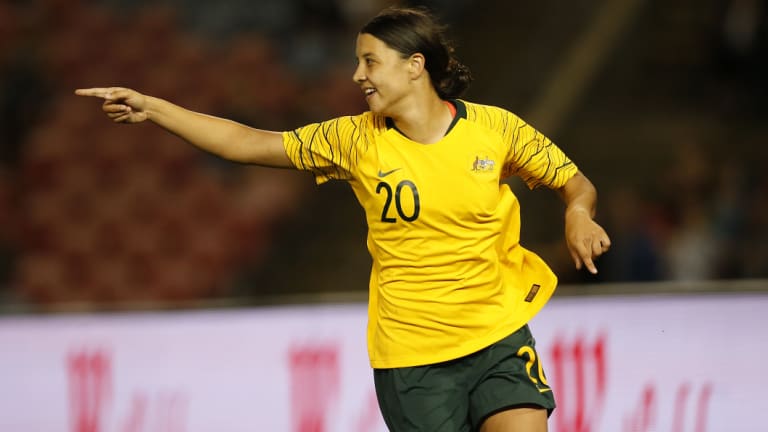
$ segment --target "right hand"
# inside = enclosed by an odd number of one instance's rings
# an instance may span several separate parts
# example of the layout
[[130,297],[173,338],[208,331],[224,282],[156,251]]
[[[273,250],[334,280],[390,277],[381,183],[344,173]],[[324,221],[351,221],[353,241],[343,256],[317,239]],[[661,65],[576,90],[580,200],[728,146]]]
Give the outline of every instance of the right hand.
[[148,114],[145,110],[147,103],[147,97],[140,93],[130,89],[118,87],[108,87],[106,88],[98,88],[78,89],[74,91],[76,95],[102,98],[104,101],[102,109],[110,119],[117,123],[137,123],[148,119]]

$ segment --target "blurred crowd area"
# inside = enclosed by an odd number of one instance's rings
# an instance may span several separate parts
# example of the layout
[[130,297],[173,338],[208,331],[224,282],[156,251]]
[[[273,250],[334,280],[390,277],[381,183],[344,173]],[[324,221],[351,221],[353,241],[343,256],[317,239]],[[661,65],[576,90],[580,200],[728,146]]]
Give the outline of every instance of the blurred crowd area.
[[[325,291],[366,291],[370,260],[366,254],[364,218],[346,185],[315,187],[308,174],[236,165],[205,154],[151,124],[114,125],[101,114],[98,100],[72,96],[74,88],[121,85],[170,100],[191,109],[229,118],[262,128],[281,130],[366,109],[359,91],[352,83],[354,37],[361,24],[389,2],[371,0],[159,1],[35,0],[0,3],[0,302],[43,309],[72,303],[103,309],[118,305],[195,305],[228,298],[253,299],[273,295]],[[564,283],[768,278],[768,128],[765,108],[768,44],[765,2],[759,0],[650,2],[642,8],[567,120],[553,135],[601,190],[599,219],[613,237],[613,250],[597,264],[602,272],[596,277],[575,272],[562,239],[562,206],[553,194],[525,191],[515,184],[523,206],[523,242],[549,260]],[[579,31],[590,24],[591,11],[604,3],[594,0],[569,3],[567,12],[555,2],[490,2],[480,10],[467,1],[423,1],[451,24],[477,80],[467,98],[503,106],[524,116],[542,81],[542,70],[553,69]],[[516,55],[499,53],[498,37],[509,38]]]

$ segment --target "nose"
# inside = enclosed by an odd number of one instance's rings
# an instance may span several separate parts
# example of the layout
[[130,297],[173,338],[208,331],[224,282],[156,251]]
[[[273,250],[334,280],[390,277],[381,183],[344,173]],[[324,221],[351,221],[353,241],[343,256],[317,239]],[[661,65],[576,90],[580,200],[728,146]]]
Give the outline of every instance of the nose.
[[364,68],[364,64],[360,63],[359,63],[356,68],[353,74],[352,78],[354,82],[359,84],[365,81],[366,79]]

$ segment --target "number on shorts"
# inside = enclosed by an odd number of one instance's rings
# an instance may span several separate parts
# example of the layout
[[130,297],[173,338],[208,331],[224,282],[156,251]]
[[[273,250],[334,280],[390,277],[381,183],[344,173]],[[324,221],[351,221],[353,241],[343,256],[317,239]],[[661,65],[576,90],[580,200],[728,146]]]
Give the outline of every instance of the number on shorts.
[[[535,350],[529,346],[522,346],[517,353],[517,357],[526,358],[526,372],[531,381],[538,386],[539,382],[544,386],[548,386],[548,384],[540,361],[538,361]],[[533,376],[531,372],[534,365],[536,365],[538,378]]]

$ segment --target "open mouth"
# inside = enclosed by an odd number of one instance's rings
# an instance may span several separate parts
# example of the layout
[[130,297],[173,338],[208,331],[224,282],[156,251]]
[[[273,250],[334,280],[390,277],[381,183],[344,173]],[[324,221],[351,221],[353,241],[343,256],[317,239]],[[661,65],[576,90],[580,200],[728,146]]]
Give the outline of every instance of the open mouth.
[[366,88],[368,89],[364,89],[364,92],[366,99],[373,95],[375,92],[376,94],[376,89],[372,88]]

